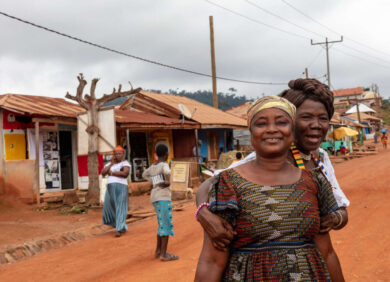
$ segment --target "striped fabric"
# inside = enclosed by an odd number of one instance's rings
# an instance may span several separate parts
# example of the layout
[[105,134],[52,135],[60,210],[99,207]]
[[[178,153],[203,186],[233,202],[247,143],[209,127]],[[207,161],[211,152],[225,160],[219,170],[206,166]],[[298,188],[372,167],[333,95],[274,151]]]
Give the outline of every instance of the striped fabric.
[[247,180],[232,168],[220,173],[218,185],[214,185],[210,191],[210,210],[228,220],[234,227],[237,233],[231,245],[229,261],[222,281],[329,281],[330,277],[322,256],[313,244],[313,237],[319,232],[320,222],[320,217],[335,211],[338,207],[330,186],[324,175],[319,170],[311,171],[302,170],[301,178],[297,182],[290,185],[274,186],[262,186]]
[[299,151],[295,145],[296,144],[292,144],[290,147],[295,160],[298,167],[298,168],[302,169],[306,169],[305,168],[304,162]]
[[126,219],[128,212],[128,186],[123,184],[117,183],[110,183],[112,184],[107,184],[107,188],[105,196],[104,204],[103,209],[103,219],[102,224],[109,225],[115,227],[117,232],[123,232],[127,231]]

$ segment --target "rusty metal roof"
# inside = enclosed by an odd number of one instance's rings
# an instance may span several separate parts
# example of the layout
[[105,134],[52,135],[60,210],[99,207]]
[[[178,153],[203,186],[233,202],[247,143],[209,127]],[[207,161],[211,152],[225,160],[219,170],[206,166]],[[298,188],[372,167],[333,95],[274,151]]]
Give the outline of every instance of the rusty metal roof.
[[332,91],[334,96],[337,97],[344,96],[355,95],[359,95],[363,93],[364,91],[363,87],[357,87],[353,88],[343,89],[334,90]]
[[253,102],[247,102],[240,105],[233,107],[224,111],[227,113],[232,114],[239,117],[244,119],[247,120],[247,112],[249,108]]
[[171,118],[157,115],[151,113],[147,113],[131,110],[133,111],[115,109],[115,116],[116,122],[120,124],[120,127],[133,128],[179,128],[183,129],[190,128],[199,128],[201,124],[194,122],[190,121]]
[[130,106],[143,111],[161,115],[165,115],[172,118],[179,118],[182,114],[178,104],[184,105],[188,109],[191,114],[191,119],[201,124],[201,128],[247,128],[246,120],[225,112],[189,98],[170,94],[165,94],[143,91],[131,97],[122,105],[126,106]]
[[0,107],[24,113],[46,116],[61,117],[67,117],[76,118],[78,113],[85,110],[77,104],[70,102],[66,101],[65,99],[40,96],[29,95],[15,94],[4,94],[0,96]]

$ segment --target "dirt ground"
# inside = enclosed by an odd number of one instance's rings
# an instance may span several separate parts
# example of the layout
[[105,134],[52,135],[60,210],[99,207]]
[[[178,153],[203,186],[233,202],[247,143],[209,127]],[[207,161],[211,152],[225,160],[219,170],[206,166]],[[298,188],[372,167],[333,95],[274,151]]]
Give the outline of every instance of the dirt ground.
[[[0,281],[160,281],[193,281],[194,274],[202,243],[202,231],[200,226],[194,219],[195,206],[191,203],[187,203],[182,211],[174,212],[175,237],[170,238],[169,251],[180,256],[179,261],[169,262],[161,262],[153,257],[155,242],[157,223],[154,217],[133,223],[129,227],[129,232],[120,238],[114,238],[111,232],[58,249],[39,254],[29,259],[0,267]],[[342,231],[331,231],[332,242],[341,262],[346,281],[390,281],[390,206],[388,202],[390,198],[390,148],[376,155],[352,160],[335,165],[336,173],[343,190],[352,203],[348,209],[350,218],[349,223]],[[51,217],[57,218],[56,224],[61,226],[61,216],[54,214],[42,214],[34,212],[37,220],[42,220],[42,224]],[[1,225],[8,218],[8,225],[18,224],[18,219],[9,220],[10,211],[4,212],[4,208],[0,212]],[[101,215],[97,212],[87,216],[86,222],[100,222]],[[82,215],[74,215],[74,224],[83,224]],[[25,232],[30,232],[25,218],[20,218],[26,227]],[[147,206],[147,198],[140,199]],[[57,228],[53,226],[48,232]]]

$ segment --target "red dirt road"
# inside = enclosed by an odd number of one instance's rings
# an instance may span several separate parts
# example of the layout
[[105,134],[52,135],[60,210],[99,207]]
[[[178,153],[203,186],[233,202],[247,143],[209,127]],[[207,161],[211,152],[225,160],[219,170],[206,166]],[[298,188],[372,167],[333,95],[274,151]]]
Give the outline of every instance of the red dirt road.
[[[193,218],[194,206],[189,204],[182,211],[174,213],[174,223],[176,236],[170,240],[169,251],[180,256],[179,261],[169,262],[162,262],[152,257],[155,245],[156,222],[155,218],[151,218],[137,222],[129,226],[129,232],[121,238],[113,238],[113,232],[100,236],[59,249],[40,254],[27,260],[8,265],[0,266],[0,281],[160,281],[192,281],[201,247],[203,235],[200,226]],[[352,204],[348,209],[350,217],[349,224],[342,231],[331,231],[332,240],[341,262],[346,281],[390,281],[390,207],[388,203],[390,198],[390,149],[377,155],[349,161],[334,166],[340,183]]]

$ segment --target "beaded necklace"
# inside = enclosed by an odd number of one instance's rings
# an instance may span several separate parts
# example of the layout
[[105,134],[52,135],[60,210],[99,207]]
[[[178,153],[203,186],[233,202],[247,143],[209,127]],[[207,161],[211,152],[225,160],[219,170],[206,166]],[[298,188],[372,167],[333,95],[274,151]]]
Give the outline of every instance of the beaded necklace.
[[[301,155],[301,154],[293,142],[290,147],[294,158],[297,165],[299,169],[305,169],[305,167],[303,159]],[[321,170],[325,175],[327,174],[323,163],[317,158],[312,154],[311,155],[317,167],[321,169]]]

